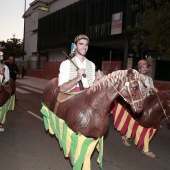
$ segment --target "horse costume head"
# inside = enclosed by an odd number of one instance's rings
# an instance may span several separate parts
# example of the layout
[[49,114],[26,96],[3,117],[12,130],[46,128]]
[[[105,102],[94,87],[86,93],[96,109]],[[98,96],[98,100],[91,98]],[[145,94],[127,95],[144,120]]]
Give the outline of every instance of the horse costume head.
[[[115,71],[110,74],[106,75],[91,87],[89,91],[94,91],[100,88],[103,90],[102,88],[105,87],[104,89],[107,90],[105,91],[111,90],[115,91],[114,95],[116,95],[115,97],[119,96],[118,95],[122,96],[125,101],[130,104],[133,111],[133,112],[138,113],[139,113],[142,111],[143,107],[144,97],[141,91],[144,89],[142,87],[141,89],[141,84],[139,80],[141,79],[141,75],[137,71],[133,69],[128,69],[130,70],[121,70]],[[113,95],[112,91],[111,93],[108,93],[108,97],[112,97],[109,95]],[[139,87],[140,85],[140,89]]]

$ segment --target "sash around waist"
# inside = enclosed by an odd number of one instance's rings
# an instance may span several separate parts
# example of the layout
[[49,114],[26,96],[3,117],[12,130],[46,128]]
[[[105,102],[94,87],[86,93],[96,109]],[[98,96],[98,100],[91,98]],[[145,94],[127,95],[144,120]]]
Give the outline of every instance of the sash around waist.
[[[75,91],[81,91],[79,87],[76,87],[72,90]],[[84,88],[84,90],[88,90],[90,88]]]

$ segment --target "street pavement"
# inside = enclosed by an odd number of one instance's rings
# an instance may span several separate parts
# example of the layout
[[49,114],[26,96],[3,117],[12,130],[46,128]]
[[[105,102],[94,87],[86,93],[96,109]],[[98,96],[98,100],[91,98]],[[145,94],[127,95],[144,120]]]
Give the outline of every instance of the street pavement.
[[[42,115],[39,111],[41,107],[40,96],[43,90],[47,84],[50,80],[38,78],[27,76],[26,75],[23,79],[18,77],[17,81],[17,96],[19,100],[16,104],[15,111],[7,113],[7,119],[5,127],[5,132],[0,134],[0,151],[1,149],[0,159],[1,169],[6,170],[32,170],[30,169],[39,170],[45,170],[49,169],[54,170],[70,170],[72,169],[68,159],[64,158],[63,152],[60,148],[57,140],[45,132],[42,119]],[[169,147],[170,139],[169,132],[164,121],[163,128],[159,130],[150,144],[150,148],[157,156],[153,159],[146,156],[141,153],[141,150],[137,149],[136,145],[134,145],[132,140],[129,140],[131,144],[131,147],[125,147],[122,143],[121,139],[121,135],[114,129],[113,125],[113,121],[110,117],[110,124],[109,131],[107,135],[104,140],[104,149],[103,166],[103,170],[150,170],[158,170],[162,169],[167,170],[169,169],[169,159],[170,151]],[[98,170],[100,169],[96,161],[98,154],[96,150],[91,158],[91,170]],[[31,116],[33,115],[34,117],[38,116],[39,120]]]
[[50,80],[39,78],[28,76],[24,76],[24,78],[17,79],[16,82],[21,84],[29,86],[35,88],[42,90],[44,89],[47,84]]

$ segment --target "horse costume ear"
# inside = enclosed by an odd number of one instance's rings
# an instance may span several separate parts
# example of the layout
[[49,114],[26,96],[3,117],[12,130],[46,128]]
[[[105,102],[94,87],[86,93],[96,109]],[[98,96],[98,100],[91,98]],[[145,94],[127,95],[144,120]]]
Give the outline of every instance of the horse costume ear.
[[128,69],[127,74],[128,79],[131,78],[129,79],[133,79],[134,76],[133,69]]

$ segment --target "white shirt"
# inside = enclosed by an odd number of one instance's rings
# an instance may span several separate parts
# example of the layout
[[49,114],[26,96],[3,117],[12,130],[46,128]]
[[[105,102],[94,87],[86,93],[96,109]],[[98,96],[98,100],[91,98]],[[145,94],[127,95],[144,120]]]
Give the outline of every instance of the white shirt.
[[1,84],[3,79],[3,75],[1,73],[0,75],[0,84]]
[[[58,78],[58,86],[59,86],[67,82],[69,82],[70,66],[70,60],[66,59],[68,60],[63,61],[60,66],[60,72]],[[78,68],[82,68],[86,70],[86,57],[82,63],[75,55],[76,62],[76,66],[77,64]],[[84,88],[89,88],[88,80],[87,79],[87,75],[85,79],[82,75],[82,80],[81,78]],[[95,66],[96,65],[92,64],[92,68],[93,72],[92,71],[93,76],[92,74],[93,78],[93,82],[95,79]],[[78,83],[77,85],[76,85],[71,89],[70,90],[74,89],[76,86],[79,87]],[[85,72],[86,74],[86,71]]]
[[153,79],[150,77],[146,75],[145,74],[144,78],[145,76],[144,83],[148,88],[154,88]]
[[4,65],[5,71],[4,73],[5,79],[3,83],[4,84],[9,81],[10,78],[9,69],[6,65]]
[[[3,63],[3,68],[5,68],[5,70],[4,75],[0,75],[0,81],[3,85],[4,84],[9,81],[10,76],[9,72],[9,68],[5,65]],[[4,81],[2,83],[3,77],[5,77]]]

